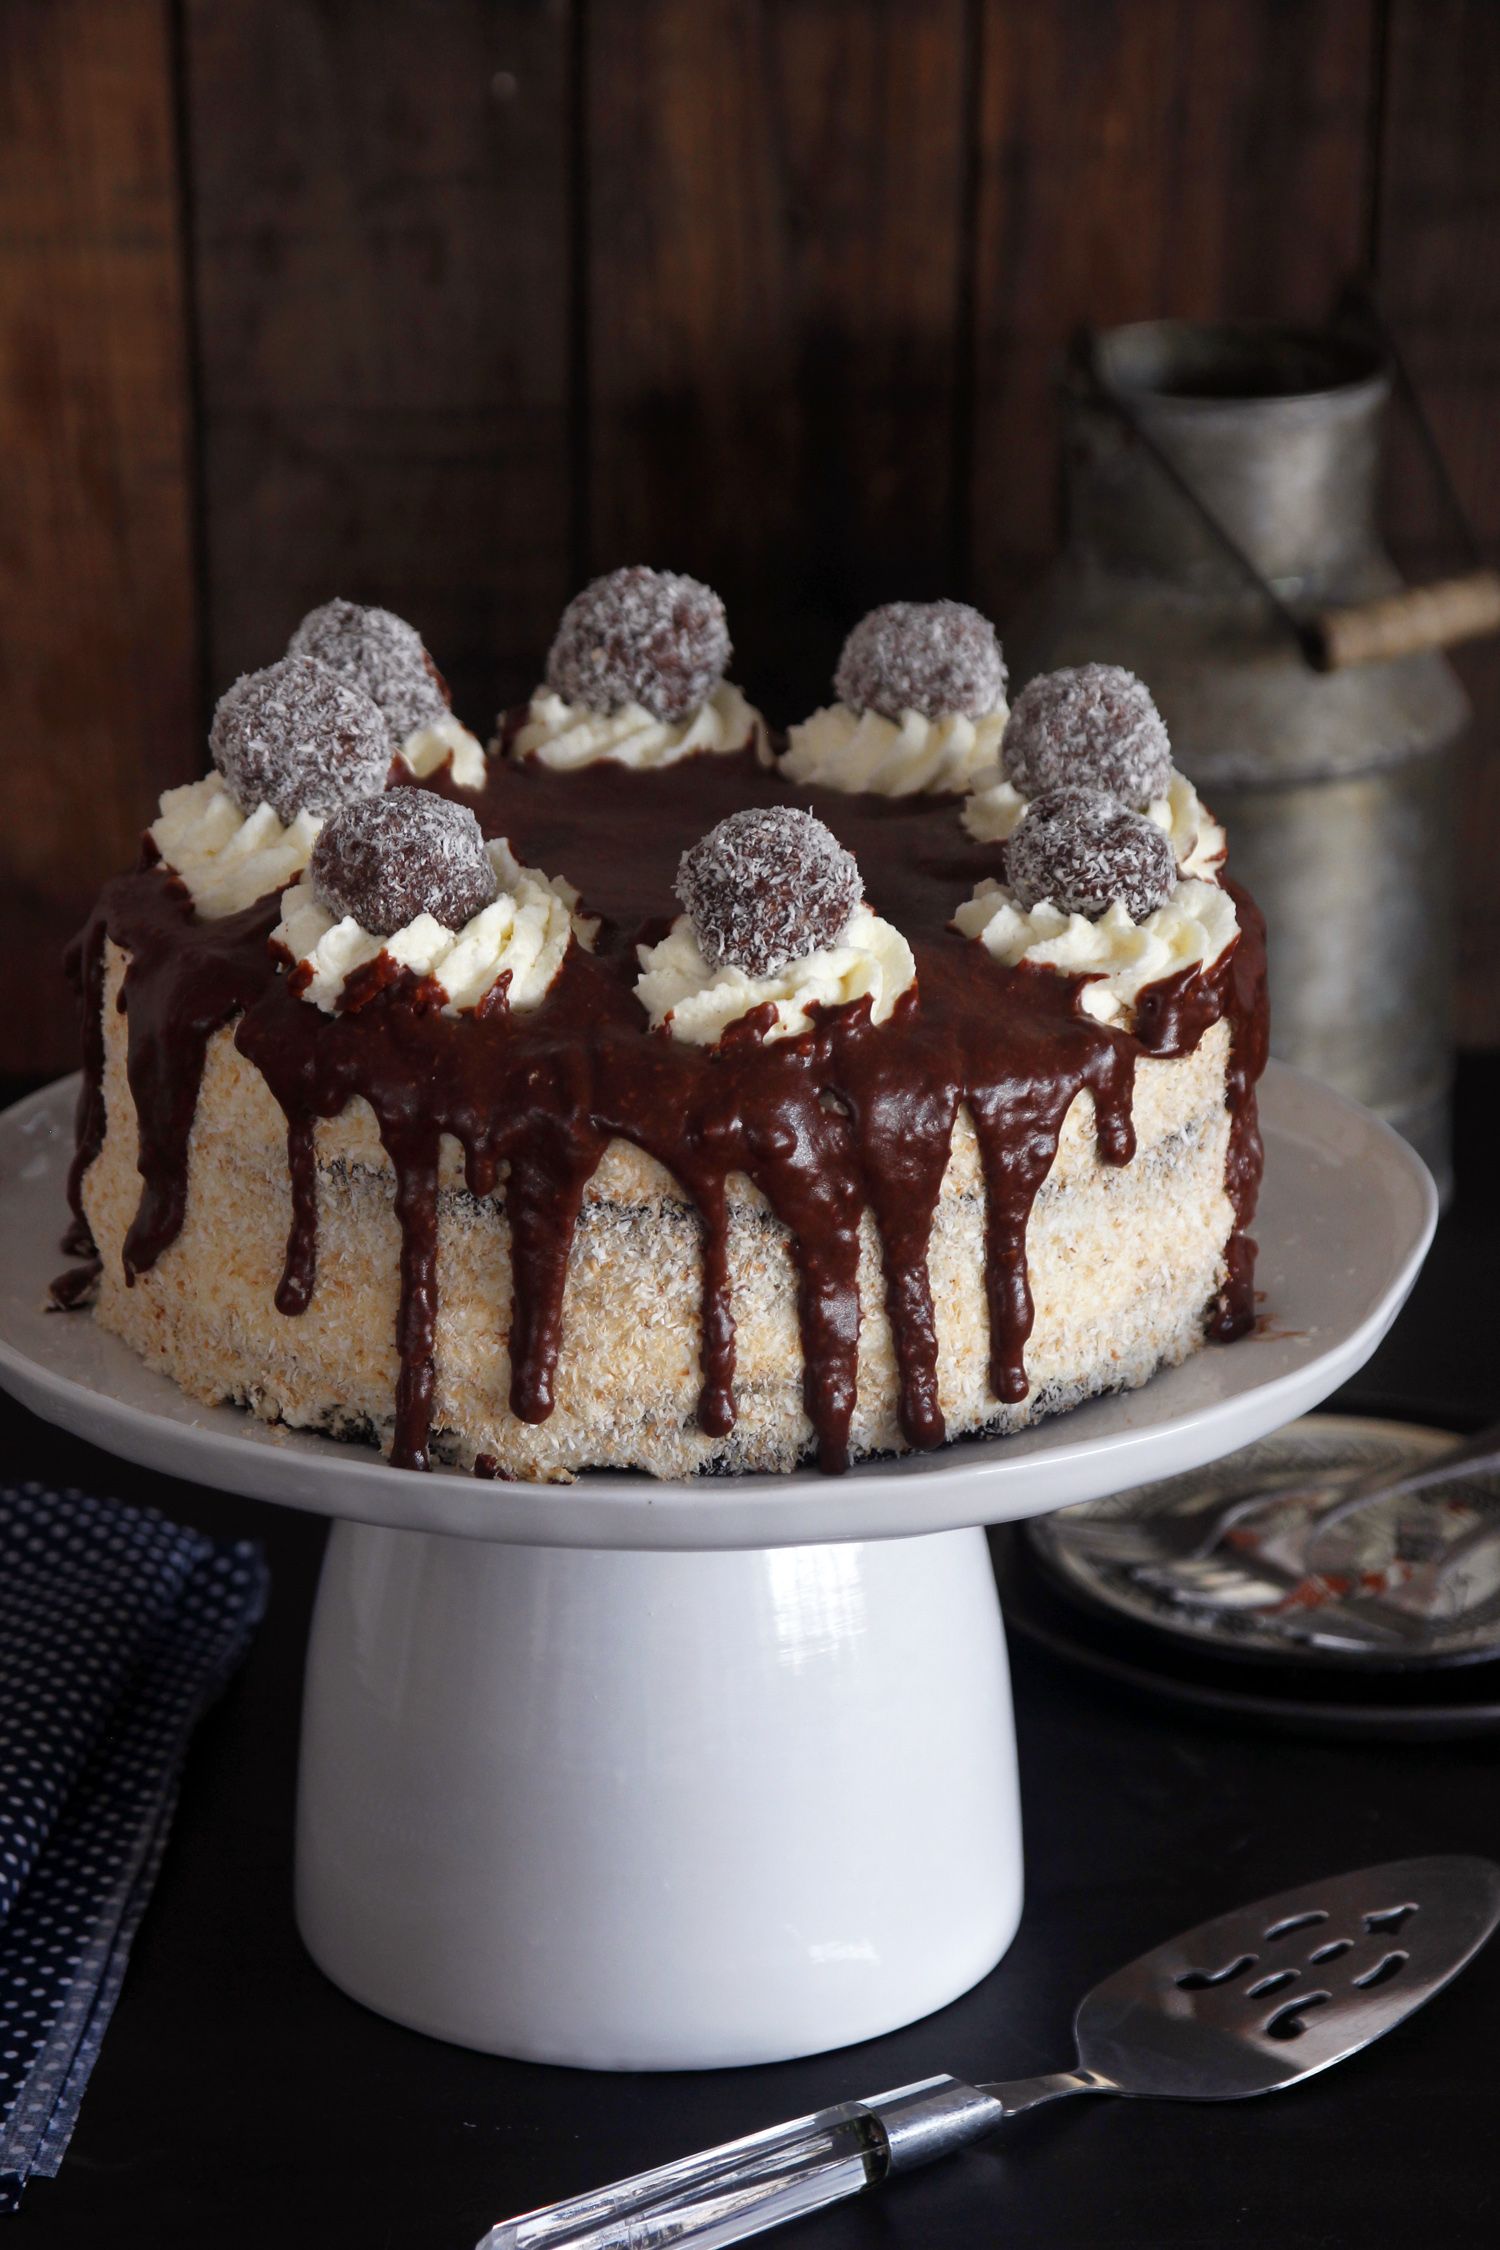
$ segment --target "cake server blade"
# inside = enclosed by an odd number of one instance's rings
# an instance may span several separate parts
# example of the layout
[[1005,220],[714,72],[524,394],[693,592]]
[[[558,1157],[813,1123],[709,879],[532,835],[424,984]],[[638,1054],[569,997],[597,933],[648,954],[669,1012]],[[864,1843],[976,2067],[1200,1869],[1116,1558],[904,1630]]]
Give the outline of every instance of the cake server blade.
[[946,2074],[819,2112],[495,2225],[478,2250],[668,2250],[668,2245],[730,2245],[966,2145],[1020,2112],[1079,2092],[1205,2101],[1237,2098],[1287,2088],[1369,2045],[1433,1996],[1471,1959],[1500,1923],[1500,1867],[1477,1857],[1445,1856],[1400,1861],[1311,1884],[1227,1914],[1171,1939],[1097,1985],[1081,2003],[1074,2021],[1078,2060],[1070,2071],[973,2087]]

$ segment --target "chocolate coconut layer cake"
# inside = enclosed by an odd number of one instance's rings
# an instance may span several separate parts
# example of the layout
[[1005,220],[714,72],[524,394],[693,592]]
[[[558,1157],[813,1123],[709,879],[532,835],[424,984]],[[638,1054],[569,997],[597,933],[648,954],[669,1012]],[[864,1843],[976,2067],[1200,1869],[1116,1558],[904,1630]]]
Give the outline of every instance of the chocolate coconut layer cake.
[[1102,665],[1034,680],[1010,712],[994,629],[962,604],[890,604],[855,627],[836,672],[835,700],[778,744],[735,686],[722,604],[692,579],[635,568],[595,582],[565,612],[539,691],[485,751],[458,723],[417,632],[386,612],[334,601],[302,622],[285,658],[230,688],[214,718],[210,775],[164,797],[136,870],[109,883],[73,952],[86,1033],[71,1239],[90,1266],[63,1289],[196,1398],[383,1446],[397,1463],[555,1481],[588,1469],[783,1471],[1014,1428],[1149,1376],[1249,1324],[1265,1016],[1260,918],[1222,871],[1223,837],[1171,761],[1165,730],[1142,683]]

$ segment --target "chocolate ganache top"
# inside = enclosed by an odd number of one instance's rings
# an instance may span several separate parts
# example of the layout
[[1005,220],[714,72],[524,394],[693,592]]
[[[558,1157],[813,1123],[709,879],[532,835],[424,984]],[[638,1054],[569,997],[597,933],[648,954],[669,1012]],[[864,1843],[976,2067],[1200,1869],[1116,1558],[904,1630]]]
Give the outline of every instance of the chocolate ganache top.
[[[1231,1025],[1229,1190],[1237,1226],[1208,1333],[1225,1341],[1251,1324],[1254,1244],[1248,1238],[1262,1164],[1253,1090],[1266,1054],[1263,929],[1253,902],[1234,889],[1240,935],[1219,959],[1146,988],[1127,1032],[1078,1011],[1079,980],[1029,962],[1010,969],[949,925],[978,879],[1001,872],[1001,851],[965,837],[958,797],[868,797],[794,787],[745,751],[639,772],[599,763],[576,775],[496,755],[481,794],[456,791],[443,771],[426,784],[475,808],[485,837],[506,837],[517,860],[569,879],[601,926],[592,953],[575,942],[540,1005],[511,1012],[499,987],[476,1011],[454,1017],[408,972],[365,979],[337,1016],[306,1005],[267,943],[280,911],[276,895],[224,920],[200,920],[183,885],[150,862],[110,882],[71,954],[84,1005],[85,1071],[72,1182],[74,1249],[89,1248],[79,1191],[104,1134],[102,995],[106,936],[129,954],[122,996],[140,1138],[141,1201],[124,1250],[127,1279],[147,1271],[180,1231],[187,1194],[188,1144],[208,1039],[225,1024],[286,1113],[294,1218],[276,1305],[294,1319],[316,1290],[317,1190],[313,1129],[359,1095],[369,1101],[394,1170],[402,1246],[394,1461],[426,1467],[434,1384],[439,1150],[444,1133],[460,1143],[472,1192],[503,1195],[512,1237],[511,1410],[533,1423],[551,1412],[572,1232],[587,1183],[615,1135],[661,1161],[702,1217],[701,1428],[718,1437],[733,1428],[735,1336],[727,1274],[727,1180],[745,1173],[786,1227],[797,1274],[806,1408],[825,1470],[845,1466],[857,1367],[859,1225],[868,1207],[880,1231],[906,1441],[927,1448],[944,1441],[927,1245],[960,1105],[973,1121],[987,1192],[987,1283],[993,1395],[1002,1403],[1024,1399],[1031,1306],[1024,1253],[1027,1220],[1075,1095],[1092,1092],[1101,1158],[1122,1165],[1133,1156],[1132,1089],[1137,1058],[1183,1056],[1218,1019]],[[804,1035],[762,1044],[754,1011],[709,1048],[652,1031],[634,991],[637,945],[665,934],[681,855],[725,817],[761,805],[813,812],[856,860],[870,906],[904,932],[916,957],[917,981],[878,1027],[866,999],[826,1011]]]

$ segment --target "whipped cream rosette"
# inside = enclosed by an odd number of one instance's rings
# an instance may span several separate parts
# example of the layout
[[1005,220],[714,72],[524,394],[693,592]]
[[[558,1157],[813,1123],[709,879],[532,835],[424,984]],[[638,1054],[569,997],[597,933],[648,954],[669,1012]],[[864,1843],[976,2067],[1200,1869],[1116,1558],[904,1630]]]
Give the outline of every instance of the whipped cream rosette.
[[157,816],[147,832],[164,865],[186,885],[198,914],[213,919],[234,914],[294,881],[306,866],[322,822],[318,815],[302,810],[284,824],[269,804],[262,801],[248,816],[241,811],[221,774],[216,770],[201,780],[163,791]]
[[1006,722],[1006,669],[993,625],[976,610],[955,601],[925,603],[896,602],[870,612],[848,636],[835,676],[836,701],[792,728],[781,771],[799,783],[845,792],[901,796],[968,790],[977,775],[995,766]]
[[915,962],[905,937],[866,905],[857,864],[822,822],[793,808],[777,807],[732,814],[683,855],[676,888],[686,910],[662,942],[637,949],[642,971],[635,990],[654,1027],[693,1045],[714,1045],[731,1025],[760,1009],[772,1010],[761,1036],[767,1044],[811,1029],[814,1009],[828,1010],[868,997],[872,1023],[884,1023],[915,980]]
[[408,971],[449,1014],[500,1003],[512,1011],[534,1008],[552,987],[573,937],[591,947],[596,925],[577,913],[577,894],[565,883],[518,864],[505,839],[484,839],[470,810],[420,790],[403,788],[353,806],[329,821],[316,841],[307,878],[287,891],[271,944],[289,959],[299,995],[331,1015],[363,996],[366,986],[349,980],[378,963],[393,976]]
[[595,580],[568,604],[549,653],[545,677],[510,738],[511,755],[566,772],[604,761],[639,770],[663,769],[691,756],[755,749],[763,763],[769,756],[766,723],[725,675],[732,652],[723,605],[711,588],[680,574],[631,565]]
[[1033,798],[1007,842],[1006,880],[984,879],[954,916],[954,926],[1009,967],[1028,962],[1082,979],[1077,1005],[1101,1022],[1128,1023],[1143,989],[1187,968],[1212,966],[1239,934],[1234,902],[1216,881],[1180,877],[1170,839],[1160,826],[1101,790],[1054,786]]

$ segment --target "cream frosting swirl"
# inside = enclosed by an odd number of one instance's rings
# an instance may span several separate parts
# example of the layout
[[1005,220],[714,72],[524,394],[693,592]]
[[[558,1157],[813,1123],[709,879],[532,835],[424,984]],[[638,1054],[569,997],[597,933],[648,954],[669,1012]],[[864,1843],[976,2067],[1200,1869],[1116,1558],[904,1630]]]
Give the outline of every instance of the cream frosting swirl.
[[[202,919],[226,917],[293,883],[305,868],[323,823],[321,816],[304,810],[285,825],[269,804],[261,803],[248,815],[242,812],[222,775],[215,769],[201,779],[163,792],[149,834],[164,864],[185,884]],[[397,755],[418,780],[427,778],[451,759],[453,781],[467,790],[482,786],[487,762],[480,742],[451,715],[410,735]]]
[[606,713],[567,700],[543,686],[531,698],[527,718],[514,737],[511,754],[522,760],[533,758],[554,770],[573,771],[603,760],[641,770],[666,768],[691,755],[737,752],[753,742],[761,763],[769,763],[768,733],[763,719],[735,685],[722,680],[706,701],[684,721],[664,721],[633,701]]
[[732,965],[712,966],[704,956],[688,916],[680,916],[662,942],[637,948],[642,971],[635,988],[655,1030],[665,1026],[673,1037],[694,1045],[714,1045],[733,1022],[769,1002],[775,1009],[774,1019],[764,1034],[766,1044],[810,1029],[812,1007],[831,1008],[870,995],[872,1023],[885,1022],[900,995],[915,982],[916,970],[910,947],[901,933],[862,903],[851,917],[837,944],[806,954],[771,976],[755,977]]
[[905,711],[899,724],[873,710],[857,711],[840,701],[815,712],[807,721],[789,729],[789,747],[779,766],[783,774],[802,784],[852,793],[870,793],[895,797],[967,791],[980,774],[995,767],[1008,712],[1004,705],[976,720],[957,712],[930,718],[915,710]]
[[397,755],[417,779],[426,779],[451,760],[451,777],[455,785],[468,791],[482,788],[488,766],[482,744],[450,711],[414,730],[400,746]]
[[1025,961],[1092,979],[1079,990],[1078,1007],[1098,1020],[1113,1024],[1128,1023],[1142,989],[1192,965],[1209,966],[1220,958],[1239,932],[1233,899],[1216,881],[1180,880],[1168,901],[1138,924],[1132,921],[1121,901],[1115,901],[1097,921],[1065,912],[1046,900],[1024,910],[1007,886],[986,878],[954,915],[952,925],[1010,967]]
[[272,936],[302,971],[301,996],[329,1014],[337,1013],[349,974],[385,955],[397,966],[439,983],[445,995],[444,1013],[457,1014],[474,1007],[507,975],[506,1006],[513,1011],[536,1007],[556,978],[573,936],[591,950],[598,924],[578,913],[578,893],[566,882],[518,864],[504,839],[492,839],[485,846],[500,885],[499,895],[456,932],[424,913],[395,933],[383,936],[366,930],[351,916],[336,920],[318,900],[309,882],[297,882],[285,895],[281,920]]
[[304,870],[322,824],[318,815],[301,811],[290,825],[284,825],[269,804],[261,803],[248,817],[240,809],[221,774],[216,769],[198,781],[163,791],[157,817],[147,831],[165,866],[184,883],[201,918],[214,920],[239,912],[270,893],[286,888]]
[[[1189,778],[1174,769],[1166,795],[1148,805],[1144,814],[1169,837],[1182,878],[1207,878],[1226,855],[1225,833],[1203,804]],[[1026,811],[1029,799],[995,769],[989,776],[981,775],[962,812],[963,826],[976,841],[986,843],[1007,841]]]

